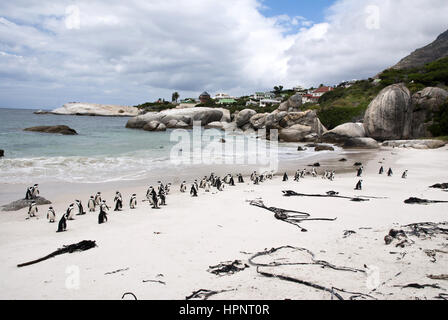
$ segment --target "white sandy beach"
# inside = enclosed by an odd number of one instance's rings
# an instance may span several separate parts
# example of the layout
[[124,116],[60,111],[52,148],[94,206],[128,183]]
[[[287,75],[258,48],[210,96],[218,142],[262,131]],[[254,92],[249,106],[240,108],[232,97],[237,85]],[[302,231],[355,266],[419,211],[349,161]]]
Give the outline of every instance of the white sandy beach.
[[[67,232],[56,233],[57,223],[51,224],[45,219],[47,206],[40,206],[38,219],[26,220],[27,208],[16,212],[0,212],[0,274],[0,299],[120,299],[125,292],[132,292],[140,299],[183,299],[199,289],[230,291],[214,295],[209,299],[332,299],[330,293],[303,285],[258,275],[255,265],[232,275],[217,276],[207,271],[209,266],[238,259],[247,264],[252,255],[263,250],[288,245],[312,250],[318,260],[325,260],[335,265],[365,270],[377,270],[372,279],[371,273],[340,271],[314,266],[264,267],[263,270],[302,279],[328,287],[335,287],[371,295],[375,299],[433,299],[448,288],[448,280],[431,280],[426,276],[446,274],[448,259],[447,235],[425,240],[414,238],[415,244],[404,248],[395,247],[396,242],[385,246],[384,237],[391,228],[400,229],[401,225],[420,222],[448,222],[448,204],[409,205],[402,202],[412,196],[435,200],[448,200],[448,193],[428,187],[436,183],[448,182],[448,146],[437,150],[423,150],[383,148],[374,154],[374,159],[364,163],[363,191],[353,191],[358,178],[354,172],[337,174],[335,181],[309,177],[294,183],[292,170],[288,182],[283,182],[280,175],[259,185],[252,185],[246,177],[246,183],[227,186],[223,192],[206,193],[201,189],[197,198],[178,192],[178,185],[173,185],[165,207],[159,210],[150,209],[148,202],[141,202],[148,186],[121,188],[124,199],[124,211],[116,213],[110,210],[108,223],[98,225],[98,212],[76,217],[76,221],[68,221]],[[247,202],[261,197],[265,205],[310,213],[313,218],[337,218],[337,221],[310,221],[301,223],[309,232],[301,232],[297,227],[274,218],[272,212],[251,205]],[[17,264],[42,257],[65,245],[76,243],[83,240],[95,240],[98,246],[87,251],[61,255],[33,265],[18,268]],[[282,197],[282,190],[321,194],[333,190],[347,196],[371,196],[388,198],[359,202],[332,198]],[[81,194],[71,194],[67,188],[61,188],[58,198],[50,198],[59,218],[73,200],[80,198],[86,208],[88,196],[98,190],[86,190]],[[129,210],[128,200],[131,193],[138,193],[139,204],[136,210]],[[426,287],[422,289],[395,287],[411,284],[439,284],[440,289]],[[383,161],[384,169],[393,168],[395,176],[378,175],[379,161]],[[115,189],[101,190],[111,208]],[[75,270],[79,270],[79,286],[69,287]],[[435,262],[425,253],[426,249],[438,249]],[[405,169],[409,170],[408,179],[402,179],[400,175]],[[352,230],[356,233],[344,238],[345,230]],[[22,192],[9,201],[23,197]],[[42,196],[46,197],[44,186],[41,187]],[[294,255],[282,257],[294,260]],[[105,274],[120,269],[117,273]],[[164,282],[143,282],[148,280]]]

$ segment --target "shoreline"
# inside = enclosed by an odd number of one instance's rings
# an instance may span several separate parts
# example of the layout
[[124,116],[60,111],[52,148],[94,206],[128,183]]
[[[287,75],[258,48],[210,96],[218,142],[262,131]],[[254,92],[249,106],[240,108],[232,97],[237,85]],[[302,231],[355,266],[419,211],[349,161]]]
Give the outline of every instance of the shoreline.
[[[442,200],[448,200],[448,194],[439,190],[428,189],[429,185],[448,181],[448,177],[444,170],[448,155],[448,147],[435,150],[418,150],[383,148],[366,155],[362,152],[342,156],[348,159],[344,166],[336,160],[334,164],[342,169],[333,182],[324,179],[308,177],[297,183],[292,180],[293,171],[289,172],[289,182],[282,182],[280,175],[257,186],[249,183],[227,186],[223,192],[204,193],[201,189],[198,198],[190,198],[189,193],[181,194],[174,183],[167,198],[167,206],[159,210],[150,209],[148,204],[140,201],[148,185],[120,189],[124,197],[124,211],[109,213],[109,222],[103,225],[97,223],[97,213],[89,213],[68,222],[67,232],[55,233],[57,225],[46,222],[44,205],[39,213],[39,219],[25,220],[26,209],[16,212],[0,212],[0,254],[3,260],[0,271],[8,276],[1,279],[0,299],[120,299],[124,292],[133,292],[140,299],[183,299],[198,289],[223,290],[234,290],[215,295],[210,299],[331,299],[330,294],[304,286],[258,275],[254,266],[232,275],[217,276],[206,271],[210,266],[237,259],[247,264],[251,256],[266,249],[287,245],[306,248],[314,253],[316,257],[336,265],[363,269],[364,265],[378,268],[381,282],[386,281],[372,295],[378,299],[393,299],[434,298],[442,289],[403,289],[394,285],[437,283],[442,288],[448,287],[443,280],[435,281],[427,278],[427,274],[443,274],[448,259],[445,253],[437,253],[436,264],[420,249],[443,249],[443,239],[420,240],[410,247],[398,248],[394,245],[386,246],[383,239],[390,229],[404,224],[427,221],[439,222],[448,220],[444,213],[445,203],[424,206],[403,204],[403,200],[411,196]],[[320,268],[297,273],[297,269],[285,268],[280,272],[358,292],[368,293],[366,274],[352,274]],[[275,219],[269,211],[249,205],[247,201],[262,198],[266,206],[309,212],[313,218],[338,218],[334,221],[311,221],[301,223],[309,232],[302,232],[294,226]],[[61,247],[82,240],[96,240],[99,247],[84,252],[62,255],[25,268],[16,268],[17,264],[43,256]],[[281,190],[322,194],[332,189],[348,196],[361,195],[389,198],[357,203],[342,199],[282,197]],[[75,196],[72,190],[59,190],[59,196],[52,201],[59,217]],[[352,190],[357,180],[353,163],[354,159],[364,163],[364,191],[358,192]],[[77,289],[66,288],[67,270],[73,266],[79,268],[81,282]],[[394,170],[394,177],[379,176],[377,171],[384,157],[384,168],[391,166]],[[128,210],[129,193],[140,194],[137,210]],[[103,193],[110,207],[115,188],[110,188]],[[408,180],[401,179],[401,173],[405,168],[410,170]],[[357,232],[347,237],[343,236],[346,229]],[[264,271],[279,273],[274,269],[268,268]],[[147,280],[158,280],[165,283],[147,282]],[[105,274],[121,269],[118,273]]]

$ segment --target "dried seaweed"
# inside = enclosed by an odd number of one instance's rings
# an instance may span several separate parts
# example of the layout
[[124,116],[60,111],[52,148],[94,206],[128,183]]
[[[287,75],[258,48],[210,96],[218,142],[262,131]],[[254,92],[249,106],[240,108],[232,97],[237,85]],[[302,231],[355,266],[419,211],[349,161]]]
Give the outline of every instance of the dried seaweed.
[[448,203],[448,201],[436,200],[432,200],[416,198],[417,197],[412,197],[404,201],[404,203],[409,204],[427,204],[444,203]]
[[224,274],[232,274],[242,271],[250,266],[246,264],[239,260],[236,260],[234,261],[223,262],[217,265],[209,267],[208,272],[215,274],[220,276]]
[[129,270],[129,266],[128,268],[122,269],[117,269],[117,270],[105,273],[105,275],[108,275],[118,273],[120,272]]
[[352,197],[342,196],[338,195],[338,193],[331,191],[330,191],[325,194],[308,194],[298,193],[294,191],[288,190],[284,191],[281,192],[283,192],[283,196],[288,197],[296,196],[303,197],[317,197],[336,198],[349,199],[350,201],[359,202],[369,201],[368,197],[364,196],[365,197]]
[[197,299],[206,300],[210,297],[217,294],[227,292],[234,291],[237,289],[224,290],[216,291],[204,289],[200,289],[196,291],[195,291],[189,296],[186,297],[186,300]]
[[136,296],[131,292],[127,292],[123,294],[121,299],[125,299],[123,298],[127,295],[131,295],[135,300],[138,300]]

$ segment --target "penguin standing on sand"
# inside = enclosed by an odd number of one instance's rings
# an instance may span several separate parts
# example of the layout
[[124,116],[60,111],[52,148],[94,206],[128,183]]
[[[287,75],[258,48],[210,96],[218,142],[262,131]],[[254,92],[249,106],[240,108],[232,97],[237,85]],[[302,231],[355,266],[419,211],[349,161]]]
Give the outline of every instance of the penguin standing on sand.
[[151,186],[150,185],[146,193],[146,198],[149,199],[147,200],[151,202],[153,187]]
[[104,223],[108,221],[107,216],[107,210],[111,209],[107,206],[106,201],[107,200],[103,200],[100,206],[100,212],[98,218],[98,223],[100,224]]
[[86,213],[83,208],[82,202],[79,200],[75,200],[76,206],[77,204],[79,211],[78,209],[78,214],[76,215],[85,215]]
[[180,192],[185,193],[187,188],[186,181],[183,181],[180,186]]
[[190,194],[192,197],[196,197],[198,196],[198,192],[196,184],[192,183],[194,184],[191,185]]
[[150,195],[152,202],[151,200],[152,206],[152,208],[155,209],[159,209],[159,199],[155,190],[153,188]]
[[357,173],[357,177],[361,177],[363,172],[363,167],[362,165],[359,169],[358,167]]
[[32,188],[32,198],[35,199],[37,198],[40,193],[38,188],[38,184],[35,184]]
[[35,217],[38,211],[38,209],[35,201],[31,201],[33,202],[29,205],[29,209],[28,212],[29,218],[34,217]]
[[95,196],[91,196],[88,202],[88,206],[89,212],[95,212],[96,207],[96,203],[94,197]]
[[100,206],[102,204],[101,193],[102,192],[97,192],[96,196],[95,194],[95,199],[94,199],[97,206]]
[[404,179],[408,178],[407,177],[408,170],[405,170],[402,175],[402,178]]
[[240,174],[242,173],[238,174],[238,183],[244,183],[244,180],[242,174]]
[[58,228],[56,232],[65,232],[67,227],[67,221],[66,223],[67,218],[66,214],[63,214],[58,224]]
[[165,207],[166,203],[166,198],[164,190],[165,189],[161,189],[159,192],[158,196],[159,196],[160,201],[160,205],[164,205]]
[[74,203],[70,204],[66,212],[66,219],[69,220],[74,220],[73,215],[74,217],[74,204],[72,204]]
[[283,176],[283,182],[284,182],[288,181],[288,177],[286,171]]
[[317,173],[315,168],[313,168],[312,171],[312,175],[313,177],[317,177]]
[[230,186],[235,186],[235,182],[234,181],[233,176],[231,176],[229,182]]
[[331,180],[329,181],[333,181],[335,177],[335,171],[333,170],[330,175],[329,179]]
[[133,194],[130,199],[130,209],[135,209],[137,205],[137,203],[136,194]]
[[255,181],[255,177],[257,176],[257,172],[255,170],[251,175],[250,177],[251,181]]
[[115,208],[114,211],[121,211],[122,209],[122,196],[120,192],[118,191],[117,190],[114,200],[115,204]]
[[390,177],[393,175],[393,172],[391,168],[390,167],[387,174],[389,178]]
[[300,172],[301,171],[297,170],[294,176],[294,181],[299,182],[300,180]]
[[384,172],[384,168],[382,165],[381,168],[379,169],[379,173],[381,176]]
[[359,180],[355,187],[355,190],[362,190],[362,184],[363,180]]
[[169,183],[165,185],[165,194],[168,195],[170,191],[171,185],[171,183]]
[[30,200],[32,199],[32,195],[33,187],[28,187],[26,193],[25,200]]
[[54,223],[56,218],[56,214],[53,208],[53,207],[50,206],[47,213],[47,219],[48,219],[50,223]]
[[255,175],[254,178],[253,183],[254,181],[254,185],[258,185],[259,183],[259,179],[258,175]]
[[205,186],[204,188],[205,192],[210,192],[211,185],[210,181],[206,181]]

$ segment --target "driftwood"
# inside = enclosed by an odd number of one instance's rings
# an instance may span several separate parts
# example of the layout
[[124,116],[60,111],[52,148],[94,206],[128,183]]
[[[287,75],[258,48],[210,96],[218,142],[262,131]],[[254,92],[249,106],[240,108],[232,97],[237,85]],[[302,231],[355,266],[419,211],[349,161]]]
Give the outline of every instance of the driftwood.
[[359,202],[369,201],[368,197],[364,196],[365,197],[354,197],[340,196],[337,192],[331,191],[330,191],[325,194],[308,194],[298,193],[294,191],[288,190],[286,191],[281,191],[283,192],[283,196],[288,197],[296,196],[303,197],[319,197],[336,198],[349,199],[350,201]]
[[412,284],[402,285],[394,285],[394,287],[406,288],[410,288],[423,289],[429,287],[427,288],[443,289],[437,284],[423,284],[423,285],[416,283],[410,283]]
[[291,210],[289,210],[273,207],[268,207],[264,205],[263,201],[259,200],[254,201],[250,201],[250,205],[256,206],[273,212],[276,219],[292,224],[296,226],[303,232],[307,232],[307,229],[303,228],[298,224],[304,221],[335,221],[337,218],[332,219],[326,218],[310,218],[311,215],[309,213]]
[[448,203],[448,201],[435,200],[431,200],[416,198],[417,197],[412,197],[404,201],[404,203],[409,204],[426,204],[443,203]]
[[120,272],[129,270],[129,266],[128,268],[122,269],[117,269],[117,270],[105,273],[105,275],[108,275],[118,273]]
[[136,300],[138,300],[136,296],[131,292],[126,292],[128,293],[124,293],[122,296],[122,298],[123,300],[126,295],[130,295]]
[[345,232],[344,230],[343,238],[346,238],[354,234],[356,234],[356,232],[352,230],[346,230]]
[[81,251],[85,251],[90,249],[96,247],[96,245],[95,241],[88,240],[84,240],[80,242],[75,244],[67,245],[42,258],[28,262],[16,265],[18,266],[16,267],[22,267],[34,264],[54,257],[61,254],[70,253]]
[[150,282],[159,283],[165,285],[166,285],[166,283],[162,281],[158,280],[144,280],[141,282],[145,283]]
[[[349,299],[355,299],[359,298],[366,299],[376,299],[368,294],[346,291],[346,290],[334,287],[329,288],[319,284],[313,283],[312,282],[288,276],[260,270],[260,268],[267,267],[291,266],[298,265],[318,265],[324,268],[330,268],[334,270],[349,272],[358,272],[365,273],[364,270],[353,268],[340,266],[336,266],[324,260],[315,260],[314,253],[307,249],[289,246],[284,246],[275,248],[254,254],[249,260],[250,265],[256,266],[256,272],[266,277],[273,277],[282,280],[296,283],[310,287],[330,293],[332,298],[335,297],[340,300],[345,300],[341,294],[342,293],[346,293],[351,295]],[[257,257],[270,255],[283,249],[290,249],[306,253],[309,257],[311,262],[282,262],[260,263],[254,261]]]
[[427,277],[433,280],[448,280],[448,274],[443,274],[439,275],[428,275]]
[[443,189],[448,189],[448,183],[440,183],[436,184],[432,186],[430,186],[430,188]]
[[[423,239],[431,238],[437,235],[442,234],[448,234],[448,229],[443,227],[448,225],[448,222],[437,223],[429,222],[424,222],[422,223],[415,223],[403,226],[400,230],[391,229],[388,234],[384,238],[386,245],[391,244],[394,240],[398,240],[400,242],[395,247],[404,247],[416,243],[408,237],[413,236],[418,238]],[[433,258],[433,262],[435,262],[435,250],[428,250],[427,255]]]
[[448,294],[444,293],[439,293],[439,295],[435,297],[437,299],[448,300]]
[[246,264],[239,260],[237,260],[233,261],[223,262],[217,265],[209,267],[208,272],[218,275],[227,274],[233,274],[237,272],[242,271],[250,266]]
[[199,299],[206,300],[210,297],[217,294],[227,292],[234,291],[237,289],[224,290],[216,291],[204,289],[200,289],[196,291],[195,291],[189,296],[186,297],[186,300],[195,299]]

